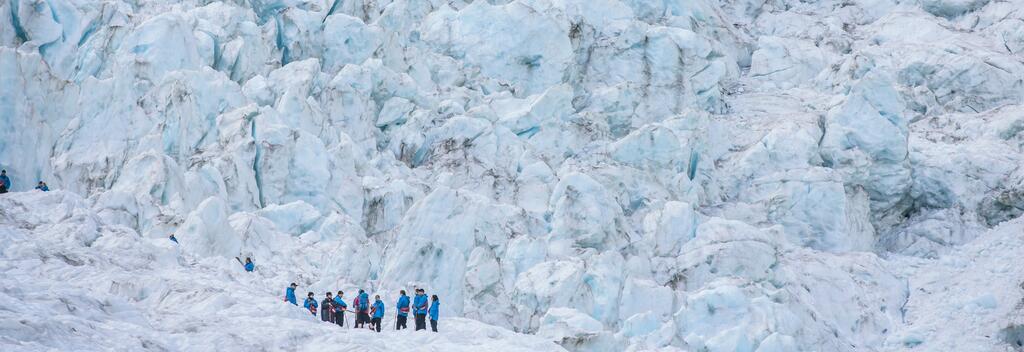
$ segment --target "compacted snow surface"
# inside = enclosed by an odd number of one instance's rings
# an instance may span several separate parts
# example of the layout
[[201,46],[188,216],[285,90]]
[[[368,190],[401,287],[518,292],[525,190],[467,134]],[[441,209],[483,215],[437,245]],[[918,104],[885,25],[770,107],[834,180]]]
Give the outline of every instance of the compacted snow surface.
[[[0,0],[0,167],[9,170],[14,192],[0,195],[0,350],[148,351],[357,350],[380,351],[1024,351],[1024,0],[475,0]],[[384,334],[326,325],[281,299],[289,282],[299,283],[298,293],[344,290],[349,301],[360,288],[382,296],[387,308]],[[441,333],[392,331],[397,291],[417,286],[441,297]],[[234,258],[253,257],[257,270],[247,274]],[[31,191],[38,179],[47,181],[52,192]]]

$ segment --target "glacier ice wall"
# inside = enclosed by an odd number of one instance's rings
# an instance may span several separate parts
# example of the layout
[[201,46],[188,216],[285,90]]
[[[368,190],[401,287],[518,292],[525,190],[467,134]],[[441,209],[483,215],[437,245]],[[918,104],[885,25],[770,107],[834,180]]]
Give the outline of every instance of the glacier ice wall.
[[[0,3],[0,166],[12,175],[15,191],[28,191],[37,180],[80,195],[98,222],[154,240],[176,232],[185,255],[213,260],[252,255],[266,270],[262,283],[282,286],[294,280],[320,291],[347,284],[387,292],[418,284],[446,298],[443,313],[538,335],[576,350],[843,351],[903,349],[920,345],[989,350],[1005,343],[988,324],[975,331],[987,337],[963,345],[931,338],[951,331],[913,328],[914,311],[933,307],[917,301],[916,272],[959,252],[991,229],[1024,213],[1024,5],[1023,1],[893,0],[850,1],[622,0],[274,0],[246,1],[12,0]],[[980,307],[1012,305],[1010,293],[980,303]]]

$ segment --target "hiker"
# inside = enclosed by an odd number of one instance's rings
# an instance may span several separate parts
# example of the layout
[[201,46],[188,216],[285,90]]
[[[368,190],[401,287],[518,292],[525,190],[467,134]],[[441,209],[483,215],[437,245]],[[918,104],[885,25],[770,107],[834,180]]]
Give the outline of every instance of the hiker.
[[375,295],[375,301],[372,308],[372,314],[371,329],[375,328],[376,332],[380,332],[381,330],[382,319],[385,312],[385,308],[383,303],[379,295]]
[[410,308],[410,299],[406,294],[406,290],[400,290],[400,296],[397,302],[396,307],[397,313],[396,326],[395,330],[407,329],[407,316],[409,312]]
[[3,193],[5,193],[10,190],[12,186],[10,178],[8,177],[5,168],[4,170],[0,170],[0,183],[2,183],[4,189]]
[[437,295],[432,295],[431,298],[432,302],[429,308],[430,323],[432,331],[436,333],[437,331],[437,323],[439,311],[439,300]]
[[[294,283],[290,283],[292,284],[286,289],[286,294],[284,300],[294,305],[297,305],[297,302],[295,294],[295,290],[298,284]],[[173,239],[173,234],[172,237]]]
[[[177,244],[179,244],[178,240],[176,238],[173,233],[171,235],[170,233],[169,240],[170,240]],[[293,302],[294,304],[294,300],[293,298]]]
[[44,192],[48,192],[49,190],[48,186],[43,181],[39,181],[38,185],[34,188],[37,190],[39,190]]
[[315,317],[317,315],[317,311],[318,305],[313,292],[308,292],[308,295],[304,302],[304,307],[309,310],[311,314]]
[[360,290],[359,298],[359,302],[357,306],[358,314],[357,320],[361,321],[363,326],[372,321],[369,314],[369,309],[370,303],[368,295],[364,290]]
[[249,272],[253,272],[254,270],[254,264],[250,258],[248,256],[245,261],[244,266],[245,271]]
[[335,322],[338,326],[343,327],[344,325],[344,314],[347,310],[347,306],[343,299],[343,291],[339,290],[334,298],[335,316],[334,314]]
[[327,322],[333,323],[334,319],[334,306],[333,308],[334,301],[332,297],[332,294],[329,290],[325,295],[325,299],[321,303],[321,317],[322,321]]
[[423,289],[417,288],[416,293],[414,300],[413,306],[415,318],[415,330],[417,331],[426,329],[426,324],[425,320],[428,309],[427,303],[427,298]]
[[363,289],[360,289],[353,301],[352,305],[354,310],[356,310],[356,314],[354,326],[355,328],[359,328],[365,324],[361,312],[361,297],[363,293]]

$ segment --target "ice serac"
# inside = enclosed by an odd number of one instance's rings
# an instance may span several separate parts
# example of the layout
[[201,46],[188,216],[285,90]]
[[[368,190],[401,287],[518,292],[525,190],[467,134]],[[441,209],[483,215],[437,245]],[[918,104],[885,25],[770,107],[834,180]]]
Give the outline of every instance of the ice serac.
[[829,111],[824,124],[824,134],[821,141],[821,151],[824,165],[837,170],[842,174],[847,186],[863,188],[871,199],[874,216],[883,217],[902,201],[910,187],[911,172],[908,154],[908,121],[904,115],[905,105],[896,90],[892,78],[887,74],[873,71],[868,73],[852,86],[846,101]]
[[424,40],[434,43],[444,52],[473,66],[464,69],[478,69],[483,74],[495,78],[525,94],[538,93],[550,86],[561,82],[572,57],[567,27],[561,22],[542,14],[526,3],[517,1],[502,5],[493,5],[485,1],[477,1],[457,11],[446,6],[426,17],[424,25]]
[[550,235],[551,251],[560,255],[568,255],[573,247],[605,249],[616,249],[625,246],[627,239],[622,227],[621,209],[614,207],[614,202],[603,186],[586,174],[574,172],[564,176],[552,193],[550,203],[552,226]]
[[199,256],[212,256],[233,257],[240,254],[241,242],[228,222],[228,208],[220,198],[211,197],[201,203],[194,211],[190,212],[179,230],[175,235],[183,244],[184,249]]

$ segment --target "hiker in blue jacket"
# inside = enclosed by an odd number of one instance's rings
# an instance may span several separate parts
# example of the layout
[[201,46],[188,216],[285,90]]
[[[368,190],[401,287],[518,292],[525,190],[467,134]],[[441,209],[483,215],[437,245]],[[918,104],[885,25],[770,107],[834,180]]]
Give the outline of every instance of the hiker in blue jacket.
[[308,295],[304,302],[304,307],[309,310],[311,314],[315,317],[317,313],[318,304],[314,296],[314,292],[308,292]]
[[171,234],[169,237],[170,240],[177,244],[179,243],[178,241],[174,235],[175,234]]
[[236,260],[240,263],[243,264],[244,269],[246,272],[250,272],[254,271],[254,264],[251,259],[251,258],[247,257],[244,263],[237,257],[236,256]]
[[38,185],[34,188],[37,190],[39,190],[44,192],[48,192],[49,190],[49,189],[45,182],[41,181],[39,181]]
[[400,296],[397,302],[396,307],[397,313],[396,326],[396,330],[407,329],[407,316],[410,310],[410,300],[407,295],[405,290],[400,290]]
[[347,305],[343,299],[344,292],[339,290],[334,298],[334,302],[335,314],[334,316],[335,320],[334,322],[341,327],[345,326],[344,325],[344,314],[347,309]]
[[432,295],[431,299],[432,301],[429,310],[430,322],[431,328],[433,332],[437,332],[437,325],[439,305],[439,300],[437,295]]
[[365,301],[362,297],[364,296],[364,292],[361,288],[353,300],[353,308],[356,312],[356,320],[354,326],[355,328],[359,328],[365,326],[365,324],[369,322],[369,317],[364,313],[368,308],[369,303]]
[[290,283],[292,284],[286,289],[286,292],[284,300],[294,305],[297,305],[297,302],[295,294],[295,290],[298,284],[294,283]]
[[362,325],[357,325],[356,327],[364,326],[368,323],[371,323],[371,318],[369,313],[370,305],[372,304],[369,299],[368,293],[362,290],[358,290],[360,291],[358,298],[359,302],[356,308],[358,313],[358,317],[357,319],[362,321]]
[[9,178],[6,173],[5,169],[1,171],[0,172],[0,182],[4,187],[7,191],[11,190],[12,185],[11,182],[10,178]]
[[415,330],[417,331],[426,329],[426,316],[428,308],[427,295],[426,297],[424,289],[417,288],[416,293],[413,304],[413,307],[415,319]]
[[381,330],[381,322],[385,312],[385,308],[383,303],[381,300],[379,295],[375,295],[375,301],[371,310],[372,312],[371,329],[375,329],[379,333]]

